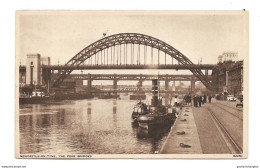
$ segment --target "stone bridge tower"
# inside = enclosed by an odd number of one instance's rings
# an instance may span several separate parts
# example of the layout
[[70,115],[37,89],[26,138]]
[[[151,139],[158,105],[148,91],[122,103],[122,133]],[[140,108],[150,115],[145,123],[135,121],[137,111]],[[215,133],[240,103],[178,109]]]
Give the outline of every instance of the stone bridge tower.
[[40,75],[41,70],[40,59],[40,54],[36,53],[37,54],[27,54],[26,67],[26,84],[33,84],[37,85],[41,84],[41,73]]

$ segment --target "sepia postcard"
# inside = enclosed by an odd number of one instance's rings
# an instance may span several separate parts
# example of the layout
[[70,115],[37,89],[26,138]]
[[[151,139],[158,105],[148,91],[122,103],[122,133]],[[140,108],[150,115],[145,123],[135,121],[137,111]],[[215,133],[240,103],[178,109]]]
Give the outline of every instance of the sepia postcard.
[[228,158],[239,159],[248,157],[248,108],[249,44],[248,40],[249,32],[249,11],[157,11],[141,10],[137,11],[109,10],[76,11],[64,10],[22,10],[16,12],[16,101],[15,158],[87,159],[100,158]]

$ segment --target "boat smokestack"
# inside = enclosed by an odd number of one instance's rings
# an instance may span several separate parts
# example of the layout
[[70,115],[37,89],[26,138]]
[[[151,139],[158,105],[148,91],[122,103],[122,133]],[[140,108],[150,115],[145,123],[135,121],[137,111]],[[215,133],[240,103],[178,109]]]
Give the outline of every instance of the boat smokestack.
[[152,95],[153,93],[151,105],[154,107],[158,106],[158,80],[157,79],[153,79],[152,82]]

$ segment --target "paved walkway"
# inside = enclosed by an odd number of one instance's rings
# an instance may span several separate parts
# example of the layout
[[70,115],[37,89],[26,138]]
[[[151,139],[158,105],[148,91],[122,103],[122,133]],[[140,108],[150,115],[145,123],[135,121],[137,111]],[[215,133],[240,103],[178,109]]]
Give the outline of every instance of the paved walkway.
[[232,107],[232,103],[234,102],[221,101],[218,101],[214,102],[212,103],[214,104],[208,105],[208,109],[214,114],[221,123],[226,130],[239,147],[243,150],[243,109],[241,108]]
[[[200,143],[196,125],[194,119],[193,113],[191,108],[189,107],[184,107],[182,111],[180,113],[178,118],[175,122],[173,127],[168,136],[166,142],[163,146],[160,152],[162,154],[202,154],[202,151]],[[181,147],[179,143],[183,143],[190,146],[191,147]],[[183,135],[177,135],[177,132],[181,132],[183,131],[186,133]],[[186,122],[181,120],[186,119]],[[188,115],[189,116],[184,116],[184,115]]]
[[[202,105],[202,107],[184,107],[175,123],[166,140],[166,141],[161,150],[160,153],[175,154],[202,154],[228,154],[237,153],[237,149],[243,152],[243,109],[236,108],[234,102],[220,101],[213,100],[212,103],[207,103]],[[181,147],[180,144],[181,142],[190,146],[189,148]],[[185,135],[178,135],[175,133],[185,131]],[[184,117],[184,114],[189,115]],[[184,119],[187,121],[180,121]],[[236,146],[234,149],[234,144]]]
[[231,154],[231,152],[228,147],[220,132],[218,127],[216,126],[215,122],[209,112],[207,108],[211,104],[207,103],[198,108],[192,107],[194,115],[195,123],[196,123],[199,137],[203,153],[206,154]]

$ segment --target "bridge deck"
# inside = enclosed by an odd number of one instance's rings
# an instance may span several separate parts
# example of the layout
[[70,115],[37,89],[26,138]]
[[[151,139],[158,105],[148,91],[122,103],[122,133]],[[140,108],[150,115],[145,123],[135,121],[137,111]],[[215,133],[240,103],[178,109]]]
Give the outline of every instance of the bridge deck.
[[68,70],[72,70],[95,69],[95,70],[102,69],[187,69],[206,69],[210,70],[215,68],[216,65],[214,64],[199,64],[201,65],[195,64],[190,65],[172,64],[161,64],[157,65],[153,64],[139,65],[128,64],[120,65],[106,65],[102,64],[97,65],[93,64],[94,65],[81,65],[77,66],[69,65],[43,65],[43,69],[56,70],[64,70],[64,69]]

